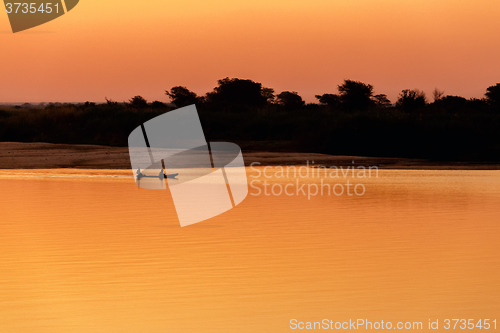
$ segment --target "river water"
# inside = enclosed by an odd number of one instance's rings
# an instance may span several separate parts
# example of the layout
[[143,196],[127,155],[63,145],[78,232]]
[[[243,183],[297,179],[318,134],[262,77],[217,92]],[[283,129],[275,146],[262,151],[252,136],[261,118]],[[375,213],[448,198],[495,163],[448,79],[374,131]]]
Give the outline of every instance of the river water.
[[[253,181],[249,196],[239,205],[225,214],[181,229],[169,192],[138,189],[129,171],[108,170],[1,170],[0,178],[0,332],[74,332],[292,332],[291,320],[306,323],[326,319],[338,322],[361,319],[373,322],[422,322],[425,331],[430,319],[438,322],[443,332],[445,318],[500,320],[500,171],[379,170],[378,177],[319,178],[309,175],[298,180],[306,184],[358,184],[358,194],[303,195],[295,189],[297,177],[280,177],[271,168],[264,178],[263,168],[247,169],[249,181]],[[277,193],[288,184],[291,195]],[[266,196],[263,181],[270,185]]]

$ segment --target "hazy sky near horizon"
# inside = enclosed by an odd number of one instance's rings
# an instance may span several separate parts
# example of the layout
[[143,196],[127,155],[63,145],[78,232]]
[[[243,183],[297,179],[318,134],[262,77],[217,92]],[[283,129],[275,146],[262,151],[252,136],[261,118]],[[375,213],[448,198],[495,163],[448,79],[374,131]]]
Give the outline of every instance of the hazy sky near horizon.
[[206,1],[196,0],[176,1],[82,0],[76,8],[62,17],[39,27],[12,35],[6,12],[0,13],[0,37],[2,48],[2,60],[0,64],[0,102],[55,102],[104,101],[105,97],[121,102],[139,94],[150,100],[169,101],[164,91],[176,85],[183,85],[200,94],[212,90],[221,77],[251,78],[279,92],[286,90],[296,91],[309,102],[314,102],[314,94],[337,93],[336,87],[345,79],[359,80],[374,85],[375,93],[386,93],[393,102],[402,89],[417,88],[425,91],[429,97],[436,86],[447,94],[482,98],[487,87],[500,81],[500,0],[422,0],[418,1],[384,0],[256,0],[249,1],[217,0]]

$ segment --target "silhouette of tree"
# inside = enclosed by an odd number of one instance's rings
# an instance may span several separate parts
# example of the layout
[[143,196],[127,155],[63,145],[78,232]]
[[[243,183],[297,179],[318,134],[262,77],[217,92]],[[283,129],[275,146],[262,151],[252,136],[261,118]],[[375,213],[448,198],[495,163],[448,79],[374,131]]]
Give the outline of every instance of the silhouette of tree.
[[372,85],[361,83],[363,82],[348,80],[344,80],[344,84],[337,86],[340,94],[340,98],[342,105],[345,109],[349,111],[358,110],[362,111],[367,109],[372,106],[373,106],[374,102],[372,101],[373,89]]
[[433,98],[434,102],[435,102],[443,98],[444,92],[445,91],[442,91],[437,88],[436,87],[433,91]]
[[390,100],[388,99],[386,94],[378,94],[373,97],[374,102],[377,107],[382,107],[382,108],[386,107],[390,107],[392,104]]
[[305,105],[305,103],[302,98],[297,92],[293,91],[292,92],[286,91],[284,91],[277,95],[277,103],[285,107],[285,109],[290,110],[294,110],[299,108]]
[[491,86],[487,88],[487,92],[485,93],[487,100],[489,104],[495,107],[500,108],[500,83],[498,83],[494,86]]
[[487,99],[485,98],[481,99],[473,98],[472,98],[467,101],[467,102],[469,109],[474,110],[474,112],[482,113],[486,112],[489,108],[489,104]]
[[425,107],[426,103],[426,98],[425,93],[418,90],[414,90],[406,89],[401,92],[397,101],[396,106],[405,112],[411,112],[421,108]]
[[180,108],[186,106],[199,103],[202,100],[197,95],[197,94],[182,86],[175,86],[170,89],[170,91],[166,91],[166,95],[170,98],[171,102]]
[[447,95],[447,96],[442,97],[434,102],[433,105],[443,111],[455,113],[455,112],[460,111],[467,109],[469,102],[468,100],[462,97],[458,96]]
[[272,96],[274,91],[271,92],[272,89],[263,88],[261,83],[258,83],[251,80],[234,78],[230,79],[227,77],[218,81],[218,86],[214,88],[213,92],[207,93],[206,98],[207,102],[215,104],[223,104],[251,106],[264,106]]
[[324,94],[322,95],[315,95],[315,97],[320,103],[320,104],[329,106],[331,108],[338,108],[340,105],[340,96],[336,94]]
[[109,106],[116,106],[114,107],[118,106],[118,102],[112,100],[107,98],[108,97],[105,97],[106,103]]
[[153,101],[151,104],[151,108],[154,109],[162,109],[166,108],[167,105],[164,103],[160,101]]
[[142,96],[138,95],[129,100],[130,106],[137,109],[142,109],[147,108],[148,104],[146,100]]
[[264,86],[261,91],[262,96],[265,98],[267,103],[269,104],[273,104],[275,101],[276,97],[274,93],[275,92],[274,89],[270,88],[265,88]]

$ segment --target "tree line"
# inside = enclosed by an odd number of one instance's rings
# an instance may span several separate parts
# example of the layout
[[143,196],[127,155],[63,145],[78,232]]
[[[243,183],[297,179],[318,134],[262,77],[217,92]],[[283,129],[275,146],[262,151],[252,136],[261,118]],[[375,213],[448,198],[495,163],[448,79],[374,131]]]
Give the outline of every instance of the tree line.
[[429,101],[424,93],[415,89],[404,89],[393,104],[384,94],[374,94],[373,85],[351,80],[344,80],[335,91],[315,96],[318,102],[306,104],[297,92],[286,91],[276,94],[274,90],[252,80],[232,78],[218,80],[217,87],[202,97],[185,87],[175,86],[165,92],[171,103],[164,103],[159,101],[149,102],[139,95],[126,102],[120,103],[107,99],[103,105],[89,102],[77,104],[50,104],[36,109],[21,105],[19,110],[10,107],[0,107],[0,141],[93,144],[127,146],[129,133],[139,125],[170,110],[196,103],[207,140],[235,142],[244,150],[314,152],[337,155],[423,158],[435,160],[472,161],[500,163],[500,84],[488,87],[482,99],[468,99],[458,96],[449,96],[436,89],[432,95],[434,101]]
[[[500,109],[500,82],[487,88],[483,99],[473,98],[469,99],[459,96],[448,95],[436,88],[432,93],[433,101],[429,101],[425,93],[417,89],[403,89],[394,104],[388,99],[386,94],[375,94],[373,85],[347,79],[341,84],[337,86],[338,93],[326,93],[314,96],[318,102],[307,105],[301,96],[295,91],[284,91],[278,94],[271,88],[265,87],[260,83],[248,79],[226,78],[218,80],[218,85],[211,91],[202,96],[198,95],[184,86],[175,86],[165,92],[174,106],[179,107],[195,104],[203,108],[215,110],[238,112],[269,106],[275,106],[285,111],[291,111],[301,109],[305,107],[313,108],[319,106],[327,107],[331,110],[352,112],[394,107],[403,112],[409,113],[424,110],[427,106],[434,109],[461,110],[467,109],[474,110]],[[128,102],[132,107],[140,109],[149,107],[154,108],[166,107],[165,103],[157,101],[149,103],[141,96],[135,96]],[[108,104],[117,103],[108,100]]]

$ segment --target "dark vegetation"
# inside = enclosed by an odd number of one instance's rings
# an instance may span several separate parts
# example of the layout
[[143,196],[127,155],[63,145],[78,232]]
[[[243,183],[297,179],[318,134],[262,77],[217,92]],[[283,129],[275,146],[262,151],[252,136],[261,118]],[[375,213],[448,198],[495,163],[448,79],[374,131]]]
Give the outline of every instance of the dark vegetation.
[[197,105],[207,141],[229,141],[237,143],[247,150],[302,151],[344,155],[423,158],[442,161],[499,162],[500,155],[500,84],[487,88],[484,99],[468,99],[458,96],[448,96],[436,89],[433,93],[433,101],[429,102],[425,94],[417,90],[404,89],[393,105],[384,94],[374,95],[372,85],[349,80],[338,86],[338,93],[327,93],[316,96],[319,104],[306,104],[296,92],[285,91],[276,95],[273,89],[264,87],[259,83],[249,80],[224,78],[220,80],[212,92],[200,97],[185,87],[176,86],[165,92],[172,102],[168,104],[157,101],[150,103],[140,96],[135,96],[127,102],[121,103],[109,100],[104,104],[87,103],[81,104],[50,104],[40,108],[34,108],[29,105],[0,108],[0,141],[93,144],[126,146],[129,133],[140,124],[167,111],[192,104]]

